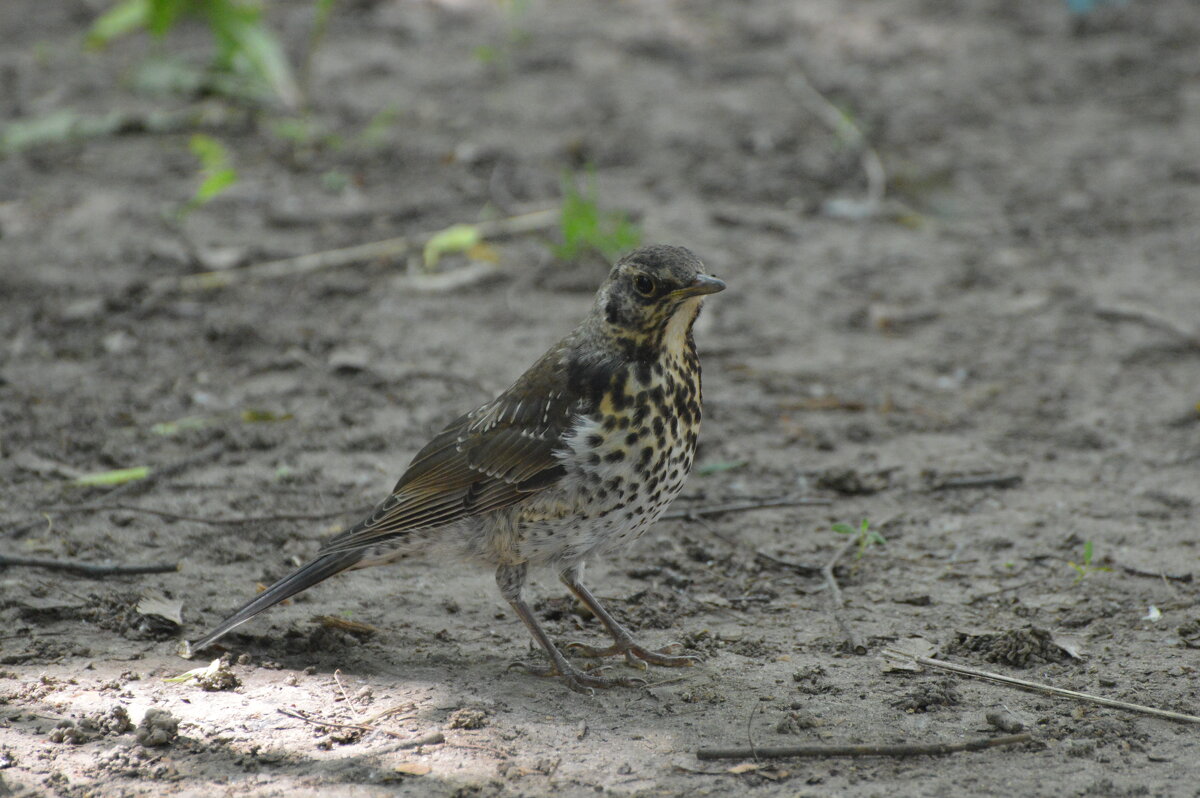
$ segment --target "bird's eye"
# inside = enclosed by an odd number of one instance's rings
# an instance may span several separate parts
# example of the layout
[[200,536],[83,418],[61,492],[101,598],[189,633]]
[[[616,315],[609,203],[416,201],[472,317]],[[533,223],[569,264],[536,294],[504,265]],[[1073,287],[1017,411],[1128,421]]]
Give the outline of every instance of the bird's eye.
[[634,279],[633,284],[636,291],[644,296],[650,297],[654,294],[656,287],[655,281],[651,278],[645,275],[637,275]]

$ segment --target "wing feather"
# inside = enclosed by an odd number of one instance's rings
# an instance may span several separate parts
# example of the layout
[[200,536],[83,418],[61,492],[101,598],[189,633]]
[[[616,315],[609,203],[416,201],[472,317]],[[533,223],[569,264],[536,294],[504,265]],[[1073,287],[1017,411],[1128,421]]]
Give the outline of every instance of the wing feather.
[[377,507],[366,520],[330,540],[320,553],[331,554],[364,548],[403,536],[412,529],[437,527],[508,506],[557,483],[566,472],[557,454],[564,446],[564,438],[581,413],[591,412],[593,401],[567,389],[567,373],[563,366],[565,343],[545,355],[510,388],[494,400],[453,421],[416,455],[388,498]]

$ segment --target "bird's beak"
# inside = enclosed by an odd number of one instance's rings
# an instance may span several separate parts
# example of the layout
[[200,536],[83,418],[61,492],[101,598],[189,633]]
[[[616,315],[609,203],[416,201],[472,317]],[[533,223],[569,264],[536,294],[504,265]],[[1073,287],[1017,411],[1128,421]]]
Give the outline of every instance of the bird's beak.
[[699,296],[717,293],[726,289],[726,283],[717,278],[706,275],[698,275],[690,285],[675,292],[676,296],[685,297]]

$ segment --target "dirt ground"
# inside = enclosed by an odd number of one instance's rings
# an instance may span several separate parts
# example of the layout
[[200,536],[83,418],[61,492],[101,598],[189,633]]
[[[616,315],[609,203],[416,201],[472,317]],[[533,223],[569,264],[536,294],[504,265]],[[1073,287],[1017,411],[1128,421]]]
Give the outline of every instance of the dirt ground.
[[[26,795],[1009,795],[1198,795],[1200,728],[930,672],[886,672],[883,648],[924,643],[951,661],[1155,707],[1200,713],[1197,529],[1200,491],[1200,11],[1193,0],[1131,0],[1073,19],[1066,4],[1039,0],[785,0],[593,3],[341,2],[312,64],[312,120],[298,131],[285,112],[147,89],[137,77],[152,48],[135,38],[95,54],[80,43],[102,2],[10,0],[0,5],[0,118],[206,108],[198,125],[30,146],[0,158],[0,517],[4,555],[132,564],[179,563],[178,572],[101,578],[21,566],[0,573],[0,793]],[[592,165],[602,205],[629,211],[650,240],[688,245],[731,287],[711,300],[696,331],[707,380],[700,462],[675,509],[786,495],[831,502],[662,521],[634,548],[590,567],[590,584],[652,645],[678,641],[704,661],[687,671],[653,670],[649,687],[583,696],[506,666],[530,652],[528,637],[482,570],[428,561],[340,576],[226,637],[228,663],[206,680],[166,681],[196,666],[174,652],[383,496],[419,445],[449,419],[502,389],[584,313],[604,266],[556,261],[537,233],[490,242],[500,274],[451,289],[411,276],[418,258],[380,259],[212,290],[176,290],[177,278],[558,205],[562,175]],[[950,742],[996,734],[1011,721],[1032,734],[1028,744],[936,758],[699,761],[697,747],[853,742]],[[839,567],[847,623],[869,653],[847,651],[822,578],[788,563],[824,564],[844,542],[830,525],[868,520],[887,540]],[[198,180],[188,138],[199,129],[225,144],[241,179],[231,190],[177,221]],[[530,595],[555,638],[599,641],[601,631],[542,573]],[[275,4],[270,17],[299,63],[309,37],[310,3]],[[136,466],[158,469],[120,492],[72,485],[73,475]],[[874,214],[863,203],[872,151],[886,172],[887,199]],[[187,26],[168,41],[171,53],[203,57],[205,31]],[[828,117],[835,106],[866,136],[866,151]],[[476,267],[457,255],[441,264],[451,276]]]

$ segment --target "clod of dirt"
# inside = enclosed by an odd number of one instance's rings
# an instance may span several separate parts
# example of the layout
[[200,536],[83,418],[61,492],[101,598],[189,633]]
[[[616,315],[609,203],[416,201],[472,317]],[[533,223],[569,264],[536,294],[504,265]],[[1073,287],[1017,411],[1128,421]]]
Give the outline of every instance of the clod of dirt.
[[896,469],[891,468],[874,471],[859,471],[853,468],[829,468],[817,474],[815,482],[818,487],[845,495],[870,495],[886,490],[891,486],[892,476]]
[[1177,632],[1183,645],[1189,648],[1200,648],[1200,617],[1177,627]]
[[809,695],[817,695],[831,692],[835,689],[826,682],[826,670],[821,666],[815,665],[797,670],[792,674],[793,681],[797,683],[797,689],[802,693]]
[[813,714],[804,710],[791,710],[777,724],[775,730],[776,734],[796,735],[821,725],[821,721]]
[[179,625],[157,614],[142,614],[138,609],[144,597],[136,593],[111,593],[103,596],[95,594],[89,595],[89,604],[79,611],[79,617],[83,620],[92,622],[102,629],[114,631],[129,639],[140,640],[168,640],[178,635]]
[[1018,733],[1024,730],[1025,724],[1012,713],[1005,709],[992,711],[985,714],[985,718],[988,724],[999,731],[1011,734]]
[[133,728],[128,714],[124,706],[116,705],[110,710],[85,717],[77,721],[65,720],[61,722],[50,733],[49,738],[51,742],[78,745],[89,742],[100,737],[124,734]]
[[487,725],[487,720],[488,714],[486,710],[473,708],[460,708],[451,714],[448,720],[450,729],[456,729],[475,730],[483,728]]
[[179,721],[167,711],[156,708],[149,708],[136,730],[136,738],[139,744],[145,747],[158,747],[172,744],[178,736],[178,727]]
[[923,713],[945,707],[957,705],[961,700],[954,682],[949,680],[921,684],[901,698],[892,705],[909,713]]
[[358,645],[359,641],[352,635],[345,631],[324,626],[315,626],[307,630],[292,629],[286,632],[283,641],[287,654],[340,652]]
[[228,662],[223,658],[216,667],[197,676],[195,683],[203,690],[213,692],[231,690],[241,685],[240,679],[230,670]]
[[88,742],[95,738],[95,735],[88,730],[76,725],[74,721],[68,720],[63,720],[49,733],[50,742],[78,745]]
[[728,700],[728,696],[723,692],[711,686],[695,686],[679,693],[679,699],[685,703],[705,703],[714,705],[724,703]]
[[1020,630],[1012,630],[996,633],[973,634],[960,632],[948,648],[950,653],[964,654],[973,653],[981,654],[985,661],[1017,667],[1026,667],[1031,664],[1060,662],[1069,658],[1069,653],[1056,643],[1049,631],[1035,627]]

